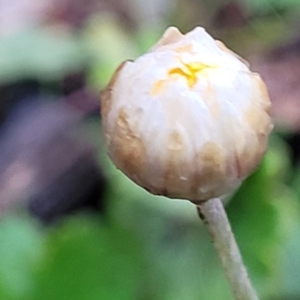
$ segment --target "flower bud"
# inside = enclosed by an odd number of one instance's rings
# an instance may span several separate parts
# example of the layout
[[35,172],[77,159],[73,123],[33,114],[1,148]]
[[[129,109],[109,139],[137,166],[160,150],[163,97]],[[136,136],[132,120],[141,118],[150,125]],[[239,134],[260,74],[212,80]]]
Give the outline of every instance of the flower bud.
[[270,116],[270,101],[265,85],[258,74],[251,72],[246,62],[228,49],[220,42],[215,40],[202,28],[198,27],[184,35],[172,26],[151,50],[133,61],[126,61],[118,68],[107,88],[102,94],[102,112],[103,124],[109,155],[117,167],[121,170],[133,181],[153,194],[196,201],[202,201],[221,196],[232,191],[258,166],[267,147],[268,136],[273,127]]

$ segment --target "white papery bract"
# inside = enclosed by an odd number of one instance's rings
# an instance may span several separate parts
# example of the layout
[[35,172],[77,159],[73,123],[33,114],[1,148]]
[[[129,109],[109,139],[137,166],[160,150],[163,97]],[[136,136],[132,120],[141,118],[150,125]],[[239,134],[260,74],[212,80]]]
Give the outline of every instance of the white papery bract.
[[105,136],[109,154],[116,166],[135,182],[152,193],[169,197],[186,199],[197,202],[224,195],[232,191],[258,166],[267,147],[268,136],[273,126],[270,117],[270,103],[266,87],[258,74],[251,72],[246,62],[229,50],[220,42],[215,40],[202,28],[198,27],[183,36],[176,28],[170,27],[154,47],[134,61],[126,61],[119,67],[107,88],[102,94],[102,113]]

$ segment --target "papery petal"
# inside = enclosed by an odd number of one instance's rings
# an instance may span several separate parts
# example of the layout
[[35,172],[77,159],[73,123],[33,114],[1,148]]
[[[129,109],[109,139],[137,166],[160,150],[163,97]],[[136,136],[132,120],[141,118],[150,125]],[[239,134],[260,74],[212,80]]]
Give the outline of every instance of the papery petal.
[[235,189],[259,164],[267,146],[268,136],[273,127],[270,115],[270,103],[266,87],[258,74],[252,73],[245,61],[207,34],[203,28],[198,27],[183,36],[176,28],[170,27],[158,43],[146,53],[133,62],[126,62],[116,72],[102,99],[102,114],[109,154],[116,166],[135,182],[154,194],[165,195],[171,198],[184,198],[193,201],[203,201],[213,197],[219,197]]

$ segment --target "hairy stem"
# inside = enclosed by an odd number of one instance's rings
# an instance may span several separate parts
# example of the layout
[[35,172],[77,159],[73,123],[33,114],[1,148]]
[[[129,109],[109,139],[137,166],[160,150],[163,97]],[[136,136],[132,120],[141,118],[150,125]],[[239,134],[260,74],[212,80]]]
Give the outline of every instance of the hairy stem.
[[207,226],[215,247],[218,254],[224,271],[231,287],[234,296],[236,300],[258,300],[256,293],[252,286],[248,276],[247,271],[243,263],[240,252],[231,229],[230,223],[229,222],[221,200],[217,198],[214,198],[197,205],[199,215]]

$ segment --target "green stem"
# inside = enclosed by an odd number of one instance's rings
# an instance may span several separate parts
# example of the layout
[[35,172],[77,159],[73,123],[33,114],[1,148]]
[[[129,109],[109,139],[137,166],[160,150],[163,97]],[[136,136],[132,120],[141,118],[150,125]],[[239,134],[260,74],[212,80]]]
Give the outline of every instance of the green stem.
[[239,249],[234,237],[233,233],[221,200],[217,198],[214,198],[202,203],[197,204],[199,215],[207,226],[215,247],[218,254],[224,271],[231,287],[234,296],[236,300],[258,300],[256,293],[250,282],[246,269],[243,263]]

